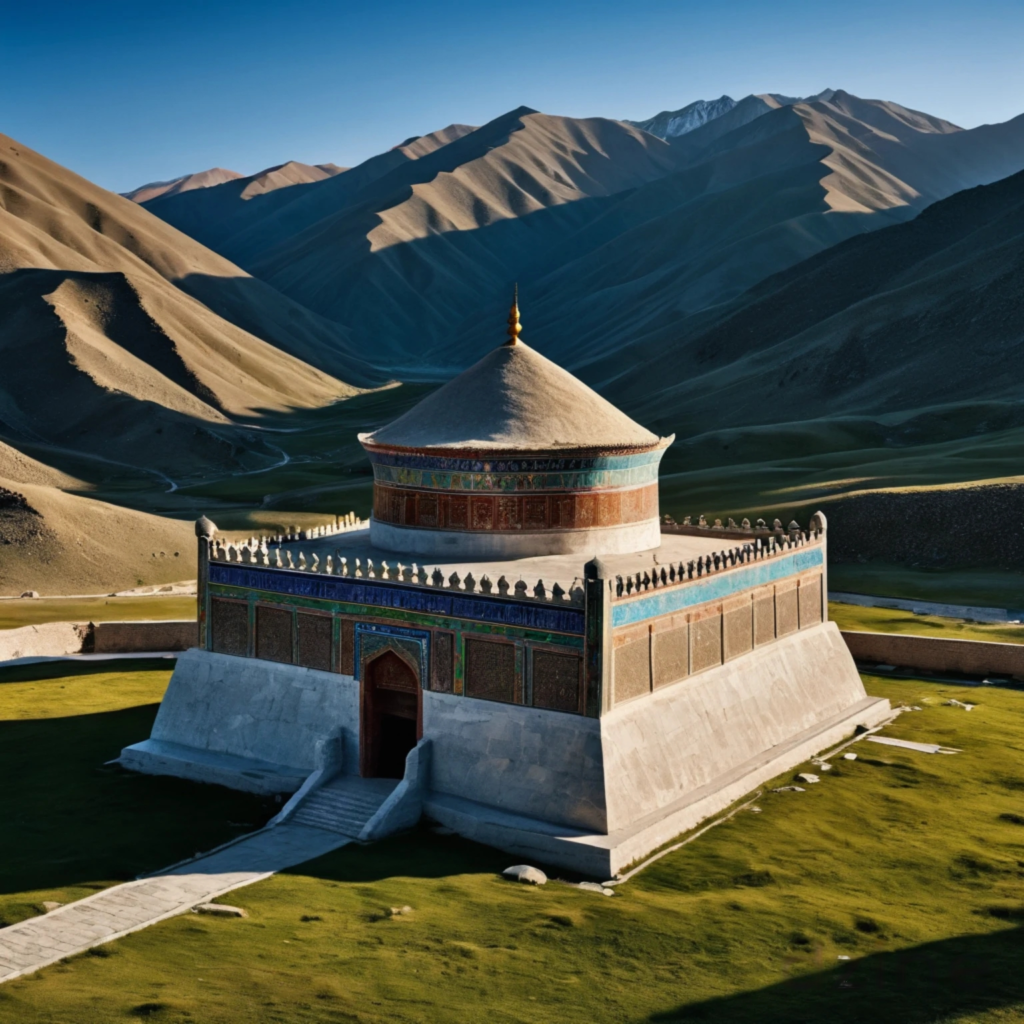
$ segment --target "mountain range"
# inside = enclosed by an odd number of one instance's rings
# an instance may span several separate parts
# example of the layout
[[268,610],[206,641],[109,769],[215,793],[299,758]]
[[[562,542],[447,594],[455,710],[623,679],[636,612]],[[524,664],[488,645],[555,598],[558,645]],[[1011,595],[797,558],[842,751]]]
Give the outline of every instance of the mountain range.
[[[765,465],[780,452],[797,459],[786,480],[843,491],[835,472],[799,462],[804,455],[972,439],[1014,425],[1021,381],[1011,356],[1020,342],[1018,201],[1024,164],[1024,118],[968,130],[896,104],[829,89],[807,100],[772,94],[704,101],[639,122],[559,117],[520,107],[480,127],[458,124],[409,140],[352,168],[286,162],[251,176],[216,168],[114,195],[0,135],[0,351],[9,370],[0,381],[0,492],[23,496],[0,502],[0,536],[18,537],[0,566],[0,589],[32,586],[33,565],[77,556],[68,523],[104,520],[68,511],[66,502],[106,508],[109,523],[137,516],[136,533],[180,549],[176,517],[217,510],[243,525],[268,508],[348,510],[342,501],[365,501],[366,479],[351,432],[381,422],[500,341],[512,283],[519,281],[525,336],[533,346],[583,377],[645,424],[680,438],[666,459],[668,494],[724,494],[741,503],[769,493],[761,484],[730,490],[729,466]],[[105,576],[99,556],[79,560],[81,585],[122,583],[131,560]],[[963,463],[932,469],[931,482],[963,478]],[[974,355],[964,372],[947,373],[967,344]],[[149,562],[151,582],[183,566]],[[416,384],[379,390],[395,378]]]
[[665,140],[622,121],[560,118],[521,107],[475,130],[460,125],[417,141],[418,154],[395,151],[328,179],[242,202],[238,180],[143,204],[280,292],[351,331],[353,342],[403,377],[440,378],[485,352],[512,282],[519,280],[530,334],[543,350],[573,369],[675,329],[688,317],[736,297],[757,282],[855,234],[908,219],[930,203],[963,188],[996,180],[1024,167],[1024,119],[970,130],[889,102],[863,100],[841,91],[826,90],[827,100],[751,95],[692,131]]

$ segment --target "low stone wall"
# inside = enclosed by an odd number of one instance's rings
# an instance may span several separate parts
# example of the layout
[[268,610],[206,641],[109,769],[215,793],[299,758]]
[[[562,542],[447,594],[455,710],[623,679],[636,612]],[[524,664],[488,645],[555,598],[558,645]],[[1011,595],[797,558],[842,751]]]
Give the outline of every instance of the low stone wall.
[[53,622],[0,631],[0,662],[25,657],[56,657],[80,653],[90,640],[91,628],[90,623]]
[[184,651],[198,645],[198,627],[196,621],[136,621],[96,623],[93,628],[92,653],[123,653],[157,651]]
[[974,676],[994,675],[1024,678],[1024,645],[928,637],[912,635],[853,631],[843,631],[842,636],[855,659],[860,662],[886,664],[929,672],[951,672]]
[[0,631],[0,661],[29,657],[59,657],[78,654],[99,654],[185,651],[198,645],[198,626],[194,620],[179,621],[137,621],[92,623],[82,622],[63,622],[45,623]]

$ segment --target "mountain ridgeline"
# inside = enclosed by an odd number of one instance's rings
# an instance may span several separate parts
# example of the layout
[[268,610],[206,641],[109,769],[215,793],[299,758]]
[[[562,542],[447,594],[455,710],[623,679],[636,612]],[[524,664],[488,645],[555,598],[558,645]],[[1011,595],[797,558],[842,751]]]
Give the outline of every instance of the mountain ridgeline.
[[[693,129],[664,139],[623,121],[555,117],[521,107],[477,129],[455,125],[327,179],[245,198],[241,179],[150,201],[144,205],[291,299],[349,331],[354,345],[399,376],[439,379],[479,357],[490,347],[512,281],[519,280],[529,336],[542,351],[576,371],[609,355],[628,366],[633,349],[685,332],[688,319],[737,298],[750,287],[849,237],[912,218],[929,204],[965,188],[994,181],[1024,168],[1024,118],[970,130],[893,103],[860,99],[841,91],[826,90],[810,100],[767,94],[724,104]],[[654,390],[679,383],[671,366],[660,370]]]

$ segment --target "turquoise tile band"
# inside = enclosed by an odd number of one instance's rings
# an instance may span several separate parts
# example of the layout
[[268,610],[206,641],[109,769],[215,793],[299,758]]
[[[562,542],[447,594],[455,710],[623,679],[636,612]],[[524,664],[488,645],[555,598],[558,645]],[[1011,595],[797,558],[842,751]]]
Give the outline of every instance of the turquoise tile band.
[[819,546],[801,549],[790,554],[753,563],[681,585],[645,592],[641,596],[622,599],[612,605],[612,628],[631,625],[713,601],[720,600],[763,585],[776,582],[790,576],[822,566],[824,561],[823,547]]

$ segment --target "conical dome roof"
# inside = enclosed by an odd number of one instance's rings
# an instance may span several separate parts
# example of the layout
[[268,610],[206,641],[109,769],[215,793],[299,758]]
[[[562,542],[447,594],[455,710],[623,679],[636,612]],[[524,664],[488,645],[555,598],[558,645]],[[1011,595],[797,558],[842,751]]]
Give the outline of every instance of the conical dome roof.
[[366,444],[400,448],[523,451],[646,449],[669,443],[641,426],[563,368],[515,338],[501,346],[430,395],[392,423],[358,438]]

